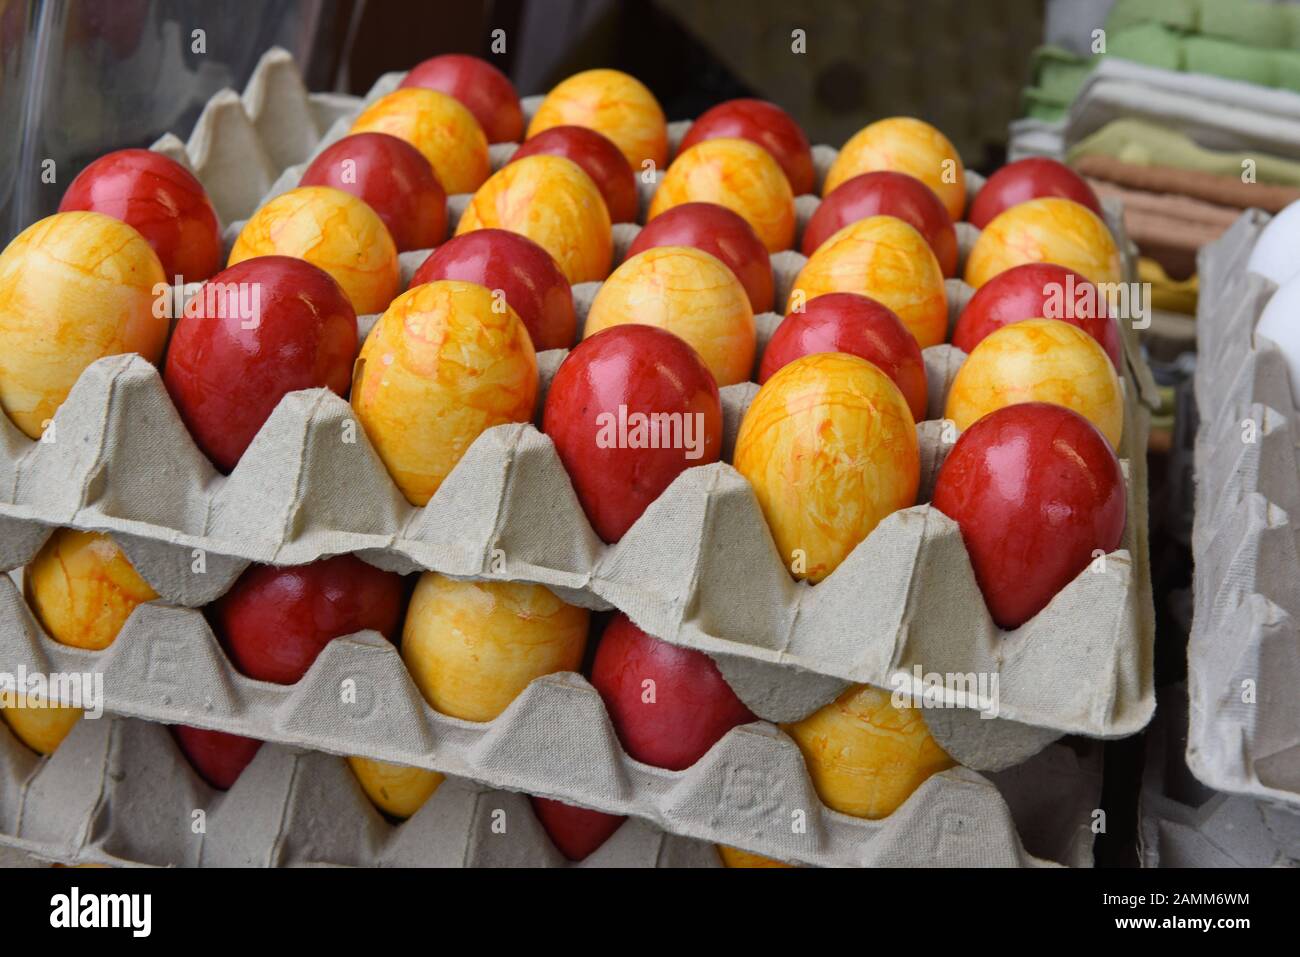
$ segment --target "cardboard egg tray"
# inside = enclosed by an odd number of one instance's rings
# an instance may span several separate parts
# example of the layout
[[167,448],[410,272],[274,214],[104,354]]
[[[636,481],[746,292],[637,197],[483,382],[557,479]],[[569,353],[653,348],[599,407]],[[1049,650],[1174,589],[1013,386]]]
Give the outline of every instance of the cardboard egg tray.
[[1186,760],[1198,779],[1216,789],[1300,806],[1300,524],[1300,411],[1294,407],[1286,364],[1275,345],[1255,341],[1254,328],[1276,285],[1246,271],[1247,260],[1269,216],[1253,209],[1246,212],[1222,238],[1201,252],[1201,292],[1197,325],[1199,358],[1195,385],[1200,421],[1195,450],[1196,493],[1193,538],[1195,607],[1189,646],[1190,727]]
[[[618,545],[607,548],[593,535],[549,440],[530,425],[499,426],[479,437],[428,507],[413,509],[402,498],[359,429],[353,445],[339,440],[352,414],[346,402],[321,389],[286,396],[229,478],[218,475],[189,439],[153,367],[138,357],[109,357],[89,367],[56,417],[57,443],[34,443],[0,422],[0,568],[27,563],[54,526],[109,531],[164,601],[138,608],[111,649],[95,654],[61,646],[45,636],[8,578],[0,579],[0,661],[39,670],[99,670],[112,713],[220,729],[334,754],[363,754],[655,821],[669,830],[807,864],[896,861],[909,840],[920,864],[936,849],[907,829],[959,805],[986,830],[1007,822],[1007,809],[985,779],[965,769],[937,776],[885,822],[862,822],[825,810],[812,792],[797,748],[770,725],[738,728],[688,772],[668,773],[630,761],[617,744],[597,694],[576,674],[539,678],[498,720],[480,726],[438,715],[422,701],[392,645],[367,632],[331,643],[304,680],[289,689],[254,681],[234,672],[197,608],[222,594],[250,561],[296,564],[347,551],[402,573],[425,568],[464,578],[534,581],[587,608],[618,607],[654,635],[710,654],[750,709],[772,722],[799,719],[857,681],[890,688],[892,676],[923,672],[997,673],[1000,683],[999,718],[956,707],[923,711],[937,740],[967,767],[996,771],[1019,764],[1065,733],[1114,738],[1139,731],[1151,715],[1152,611],[1146,541],[1145,437],[1151,380],[1126,328],[1126,434],[1120,450],[1129,484],[1129,520],[1121,550],[1107,557],[1104,570],[1085,572],[1028,625],[1003,635],[988,618],[955,524],[923,504],[885,520],[831,577],[814,589],[790,580],[746,481],[722,462],[684,472]],[[181,151],[206,185],[237,178],[252,140],[276,137],[293,101],[317,120],[293,127],[296,147],[263,148],[265,156],[309,155],[346,130],[352,114],[337,97],[312,108],[287,53],[271,51],[241,98],[214,97],[187,145],[166,137],[156,148]],[[947,345],[925,350],[932,417],[918,426],[923,458],[922,502],[946,451],[937,417],[963,353]],[[725,387],[725,459],[756,385]],[[804,260],[797,252],[772,257],[781,302]],[[357,682],[364,706],[340,707],[336,689],[346,677]],[[988,861],[988,850],[951,846],[944,859]],[[538,356],[544,386],[565,354],[556,350]],[[222,215],[232,240],[243,208],[227,198]],[[951,319],[971,290],[949,281]],[[761,350],[781,316],[757,316]],[[599,284],[574,287],[580,318]],[[335,127],[313,146],[306,142],[332,110]],[[806,832],[791,834],[791,810],[808,812]],[[297,181],[291,169],[270,184],[271,194]],[[819,145],[814,156],[824,172],[835,152]],[[426,253],[403,254],[405,279]],[[629,223],[615,230],[625,245],[639,228]],[[963,223],[958,232],[965,250],[977,234]],[[397,85],[392,74],[379,82],[372,98]],[[801,222],[817,198],[800,197]]]

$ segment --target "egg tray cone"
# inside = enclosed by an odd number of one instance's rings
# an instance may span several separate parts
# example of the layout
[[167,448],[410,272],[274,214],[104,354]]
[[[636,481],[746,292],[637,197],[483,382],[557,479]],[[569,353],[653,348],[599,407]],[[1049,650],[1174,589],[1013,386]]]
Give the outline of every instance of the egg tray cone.
[[708,843],[667,834],[640,820],[630,819],[580,864],[569,864],[552,845],[523,795],[494,790],[462,779],[447,778],[413,817],[393,824],[371,805],[346,762],[337,756],[266,744],[227,793],[210,788],[192,769],[165,726],[137,720],[106,717],[82,720],[53,754],[43,759],[23,746],[0,720],[0,843],[53,862],[122,865],[230,867],[362,866],[447,867],[720,867],[716,849]]
[[1200,262],[1201,294],[1198,306],[1198,367],[1194,385],[1200,418],[1195,447],[1196,492],[1193,537],[1195,605],[1188,651],[1189,730],[1186,761],[1194,774],[1210,788],[1300,806],[1300,524],[1300,411],[1293,406],[1286,363],[1273,343],[1256,341],[1253,330],[1276,285],[1245,270],[1250,253],[1269,216],[1250,209],[1219,240],[1202,250]]

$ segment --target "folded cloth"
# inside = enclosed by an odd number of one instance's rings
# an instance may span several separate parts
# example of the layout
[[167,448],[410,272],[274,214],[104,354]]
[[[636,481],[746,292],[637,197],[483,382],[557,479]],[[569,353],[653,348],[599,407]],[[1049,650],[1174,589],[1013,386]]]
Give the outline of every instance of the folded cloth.
[[1073,166],[1084,176],[1101,180],[1122,187],[1156,193],[1161,192],[1179,194],[1220,206],[1237,209],[1256,208],[1273,213],[1300,199],[1300,187],[1279,186],[1243,182],[1240,175],[1230,176],[1168,166],[1129,163],[1114,157],[1097,154],[1080,156]]
[[1123,203],[1125,229],[1142,254],[1158,262],[1169,276],[1179,279],[1190,277],[1196,270],[1196,257],[1201,246],[1216,239],[1225,232],[1240,215],[1237,209],[1215,205],[1184,196],[1130,190],[1097,180],[1089,180],[1099,198],[1118,197]]

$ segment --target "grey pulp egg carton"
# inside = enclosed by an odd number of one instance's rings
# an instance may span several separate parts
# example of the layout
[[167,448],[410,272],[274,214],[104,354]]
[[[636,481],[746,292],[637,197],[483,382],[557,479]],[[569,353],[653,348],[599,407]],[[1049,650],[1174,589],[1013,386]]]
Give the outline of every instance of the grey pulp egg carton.
[[[598,695],[577,675],[540,678],[506,715],[487,725],[469,725],[434,713],[420,700],[391,645],[366,635],[345,639],[294,689],[267,686],[234,673],[198,612],[190,610],[220,596],[249,561],[296,564],[347,551],[399,572],[429,567],[457,577],[541,582],[571,601],[594,608],[619,607],[654,635],[713,655],[737,693],[761,717],[778,722],[803,717],[855,681],[889,687],[892,675],[923,671],[996,672],[1002,684],[1000,718],[986,719],[966,709],[927,709],[924,714],[940,744],[969,767],[995,771],[1016,765],[1065,732],[1111,738],[1139,731],[1151,715],[1151,605],[1145,515],[1146,370],[1126,329],[1126,435],[1121,451],[1129,481],[1129,520],[1122,549],[1066,588],[1032,623],[1004,636],[989,620],[954,523],[923,504],[889,518],[817,589],[790,581],[746,482],[725,463],[689,470],[617,546],[604,547],[590,530],[549,440],[530,425],[501,426],[481,436],[427,508],[407,506],[362,435],[350,446],[337,441],[351,408],[322,389],[286,396],[231,477],[219,476],[191,443],[152,366],[137,357],[110,357],[90,367],[57,417],[57,444],[30,443],[6,421],[0,427],[0,564],[10,569],[28,562],[53,526],[67,525],[110,532],[164,601],[138,609],[111,650],[96,655],[58,646],[44,635],[13,587],[0,603],[1,661],[81,663],[104,673],[111,712],[227,730],[332,753],[360,753],[648,818],[677,831],[811,864],[875,860],[879,825],[845,819],[810,799],[799,753],[775,730],[741,736],[765,756],[736,772],[781,789],[783,781],[819,808],[811,839],[787,840],[785,820],[760,822],[748,798],[724,821],[714,800],[704,818],[683,817],[663,787],[627,788],[629,761],[613,740]],[[942,345],[926,351],[932,418],[918,426],[923,454],[923,501],[946,450],[937,418],[962,352]],[[245,100],[209,107],[185,150],[214,164],[225,127],[257,132],[245,110]],[[374,706],[348,718],[331,705],[335,679],[367,673]],[[755,386],[749,383],[723,389],[728,451]],[[501,747],[512,755],[541,729],[558,741],[523,760],[499,761]],[[804,259],[790,251],[773,257],[782,296]],[[284,59],[271,51],[249,90],[285,74]],[[573,748],[603,752],[568,773],[555,756]],[[953,318],[970,291],[955,280],[947,289]],[[539,357],[545,382],[565,353],[557,350]],[[761,345],[781,318],[758,316]],[[670,778],[681,782],[709,779],[700,766]],[[596,284],[574,288],[581,314]],[[765,809],[795,806],[768,793]]]
[[1255,341],[1254,328],[1276,287],[1270,281],[1245,271],[1250,254],[1269,217],[1258,210],[1246,211],[1223,237],[1201,251],[1201,289],[1197,321],[1199,359],[1195,385],[1200,422],[1195,449],[1196,494],[1193,536],[1195,606],[1188,650],[1190,712],[1187,763],[1200,780],[1214,789],[1300,807],[1300,525],[1300,412],[1294,407],[1286,364],[1276,346]]

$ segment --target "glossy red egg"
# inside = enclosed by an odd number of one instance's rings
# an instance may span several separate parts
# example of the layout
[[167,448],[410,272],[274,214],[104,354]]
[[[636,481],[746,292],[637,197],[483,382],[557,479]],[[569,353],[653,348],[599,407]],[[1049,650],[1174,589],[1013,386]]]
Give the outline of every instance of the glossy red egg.
[[1072,200],[1086,207],[1099,216],[1104,215],[1099,199],[1084,178],[1068,166],[1056,160],[1044,157],[1030,157],[1006,165],[993,174],[976,195],[968,211],[968,221],[981,230],[1002,212],[1011,207],[1030,200],[1043,197],[1057,197]]
[[877,171],[858,175],[838,186],[817,207],[804,230],[801,248],[804,256],[811,256],[822,243],[841,228],[857,221],[879,215],[892,216],[907,223],[920,232],[934,252],[944,276],[956,276],[959,252],[954,224],[944,204],[930,188],[914,177],[899,172]]
[[563,361],[550,384],[543,412],[543,430],[552,440],[593,529],[605,542],[617,542],[682,470],[719,460],[722,435],[722,413],[718,386],[702,359],[685,341],[662,329],[637,324],[622,324],[585,338]]
[[295,684],[307,671],[325,645],[333,639],[369,629],[395,641],[405,605],[406,591],[402,576],[375,567],[351,555],[340,555],[303,565],[282,567],[251,565],[210,611],[213,627],[236,668],[248,677],[280,684]]
[[493,65],[477,57],[459,54],[445,54],[428,59],[415,66],[402,81],[401,87],[417,87],[435,90],[449,95],[459,101],[473,114],[490,143],[520,141],[524,132],[524,120],[518,94],[508,77]]
[[771,338],[763,354],[758,379],[760,386],[782,367],[803,356],[817,353],[836,352],[858,356],[876,365],[898,386],[916,421],[924,420],[927,403],[927,386],[924,362],[919,344],[893,311],[875,300],[855,293],[840,292],[824,294],[808,301],[802,311],[787,315]]
[[1047,403],[1025,403],[1003,407],[981,418],[963,432],[939,471],[931,504],[958,524],[977,580],[992,618],[1001,629],[1016,629],[1044,609],[1054,596],[1092,563],[1095,550],[1108,554],[1119,547],[1126,520],[1126,491],[1120,465],[1109,443],[1091,423],[1070,409]]
[[1122,368],[1122,345],[1119,327],[1109,316],[1105,299],[1098,287],[1081,274],[1066,267],[1051,263],[1026,263],[1004,271],[988,281],[976,291],[962,311],[954,330],[952,344],[969,353],[987,336],[1003,326],[1027,319],[1039,318],[1058,319],[1084,330],[1101,345],[1117,371]]
[[501,229],[481,229],[454,237],[431,253],[413,275],[410,286],[442,280],[457,280],[475,283],[493,290],[501,290],[506,302],[524,323],[536,351],[571,347],[576,336],[577,322],[570,285],[554,259],[540,245],[517,233]]
[[367,132],[346,136],[323,151],[304,172],[299,185],[332,187],[360,198],[376,212],[387,228],[399,252],[434,247],[447,236],[446,194],[428,160],[411,144],[388,134]]
[[232,469],[283,396],[296,390],[324,387],[346,397],[357,350],[357,317],[344,291],[329,274],[305,261],[291,257],[271,256],[248,259],[224,270],[197,291],[172,333],[163,378],[172,400],[199,448],[224,472]]
[[512,156],[510,162],[534,155],[554,155],[572,160],[594,181],[604,199],[612,222],[635,222],[638,211],[638,199],[635,175],[627,159],[614,143],[600,133],[590,128],[571,125],[552,127],[526,140]]
[[672,246],[693,247],[714,256],[730,268],[746,291],[754,314],[771,311],[774,305],[774,280],[770,257],[764,244],[747,221],[734,211],[715,203],[693,202],[673,207],[655,217],[639,232],[628,250],[625,260],[653,247]]
[[182,165],[160,153],[145,149],[126,149],[109,153],[90,164],[73,180],[60,203],[59,211],[95,211],[120,220],[135,228],[157,253],[169,283],[180,274],[188,283],[206,280],[220,268],[222,257],[220,227],[214,207],[198,179]]
[[535,814],[555,846],[566,859],[576,862],[585,859],[613,835],[626,819],[625,816],[611,814],[572,805],[557,800],[531,796],[530,800]]
[[592,666],[591,683],[600,694],[625,752],[634,759],[653,766],[678,771],[692,766],[731,729],[757,720],[726,683],[713,660],[701,652],[673,645],[648,635],[621,612],[612,618],[602,637]]
[[802,129],[790,114],[773,103],[759,99],[741,98],[718,104],[699,116],[691,125],[678,150],[679,155],[697,143],[716,138],[737,138],[752,141],[767,150],[778,162],[790,183],[791,189],[796,196],[813,193],[815,188],[815,175],[810,144]]
[[237,734],[180,725],[170,728],[178,745],[194,769],[210,786],[223,791],[232,787],[245,768],[255,757],[263,742]]

